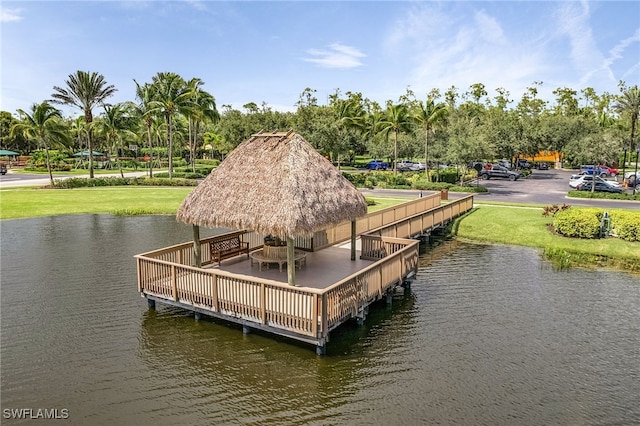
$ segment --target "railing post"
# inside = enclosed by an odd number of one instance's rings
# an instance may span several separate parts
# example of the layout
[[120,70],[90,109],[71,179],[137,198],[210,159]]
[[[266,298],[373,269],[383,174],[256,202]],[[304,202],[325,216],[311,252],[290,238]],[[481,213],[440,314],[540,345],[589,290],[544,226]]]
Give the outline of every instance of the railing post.
[[312,302],[313,303],[311,315],[312,321],[312,332],[313,336],[318,337],[318,296],[315,292],[312,297],[313,297]]
[[142,293],[142,287],[143,289],[142,282],[142,270],[141,272],[142,263],[140,258],[136,258],[137,268],[137,274],[138,288],[138,292]]
[[212,282],[213,280],[212,299],[213,297],[212,303],[212,307],[215,312],[219,312],[218,288],[218,275],[216,274],[212,276],[213,278]]
[[176,301],[178,300],[177,287],[177,283],[176,270],[175,265],[171,265],[171,274],[172,294],[173,300]]
[[261,315],[261,322],[263,325],[266,324],[266,290],[265,285],[264,283],[260,283],[261,287],[261,293],[260,297],[261,297],[260,303]]
[[324,340],[328,335],[328,305],[327,307],[328,300],[328,296],[326,292],[322,294],[321,318],[321,331],[320,329],[321,336]]

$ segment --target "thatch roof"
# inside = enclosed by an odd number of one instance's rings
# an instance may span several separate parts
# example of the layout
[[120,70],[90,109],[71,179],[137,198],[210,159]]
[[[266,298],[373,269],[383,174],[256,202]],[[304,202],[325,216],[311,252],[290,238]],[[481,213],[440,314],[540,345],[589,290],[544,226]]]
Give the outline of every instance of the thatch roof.
[[177,219],[182,222],[205,227],[228,227],[236,229],[248,229],[284,238],[308,235],[336,224],[365,215],[368,209],[364,197],[341,173],[333,164],[323,157],[299,135],[292,132],[257,133],[241,144],[201,183],[187,196],[178,210]]

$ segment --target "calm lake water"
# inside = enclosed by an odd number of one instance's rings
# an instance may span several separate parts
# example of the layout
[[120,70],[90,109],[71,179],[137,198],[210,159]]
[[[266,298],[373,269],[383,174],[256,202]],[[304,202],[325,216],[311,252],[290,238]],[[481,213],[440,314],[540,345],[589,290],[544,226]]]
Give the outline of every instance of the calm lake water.
[[317,357],[313,348],[256,334],[244,335],[238,328],[210,321],[196,321],[184,311],[162,306],[151,312],[136,290],[134,254],[189,240],[192,228],[176,223],[173,217],[118,217],[103,214],[3,221],[1,225],[1,388],[2,424],[29,423],[5,418],[8,409],[68,409],[66,424],[100,425],[323,424],[368,425],[462,424],[485,425],[627,425],[640,423],[640,278],[628,274],[608,271],[555,271],[531,248],[445,243],[425,253],[411,292],[397,293],[391,308],[376,304],[363,327],[350,324],[333,333],[326,357]]

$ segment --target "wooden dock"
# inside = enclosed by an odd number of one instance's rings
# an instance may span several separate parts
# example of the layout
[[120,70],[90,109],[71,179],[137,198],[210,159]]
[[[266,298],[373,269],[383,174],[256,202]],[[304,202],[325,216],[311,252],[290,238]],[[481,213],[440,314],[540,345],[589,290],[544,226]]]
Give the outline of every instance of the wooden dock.
[[287,285],[287,271],[280,271],[277,267],[260,270],[244,255],[221,261],[219,266],[210,259],[210,245],[220,239],[237,233],[252,251],[263,248],[264,235],[251,231],[237,231],[200,240],[202,267],[195,267],[194,242],[187,242],[136,256],[138,276],[138,289],[152,308],[157,301],[193,311],[198,319],[202,314],[240,324],[245,332],[257,329],[315,345],[318,353],[323,355],[331,331],[353,317],[363,322],[370,304],[383,298],[390,302],[394,288],[413,278],[418,266],[418,241],[411,238],[441,227],[473,207],[473,195],[445,204],[441,204],[440,193],[430,195],[366,215],[356,221],[355,226],[358,235],[356,259],[351,261],[350,237],[352,224],[348,222],[316,233],[310,237],[296,239],[296,248],[307,252],[306,265],[296,272],[296,287]]

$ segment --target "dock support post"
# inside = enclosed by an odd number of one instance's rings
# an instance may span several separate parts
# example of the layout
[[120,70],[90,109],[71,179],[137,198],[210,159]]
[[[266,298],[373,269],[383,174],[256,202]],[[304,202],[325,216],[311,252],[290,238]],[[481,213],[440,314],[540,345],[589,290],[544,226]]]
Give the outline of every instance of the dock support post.
[[250,334],[251,332],[251,328],[248,326],[247,325],[243,325],[242,328],[243,334]]
[[363,307],[362,309],[356,317],[356,321],[357,325],[362,326],[363,326],[366,319],[366,317],[368,313],[368,305],[367,307]]
[[194,317],[196,321],[200,321],[202,316],[203,315],[199,312],[194,312]]
[[194,256],[195,266],[199,268],[202,266],[201,257],[200,231],[199,226],[193,224],[193,250]]
[[356,221],[352,219],[351,224],[351,261],[355,261],[356,259]]
[[326,355],[326,343],[319,343],[316,347],[316,353],[318,356],[322,356]]
[[389,308],[392,304],[392,294],[391,292],[387,292],[386,295],[386,304]]
[[155,300],[148,298],[147,297],[147,302],[149,310],[150,309],[155,309],[155,304],[156,306]]

